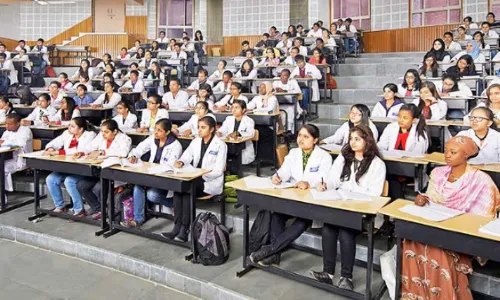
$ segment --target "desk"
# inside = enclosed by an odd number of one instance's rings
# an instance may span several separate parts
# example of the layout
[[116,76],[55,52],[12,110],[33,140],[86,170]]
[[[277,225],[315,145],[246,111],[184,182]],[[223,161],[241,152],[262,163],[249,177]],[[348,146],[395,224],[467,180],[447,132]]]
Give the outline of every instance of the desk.
[[27,117],[35,108],[37,106],[29,106],[21,104],[15,104],[14,107],[14,109],[16,112],[18,114],[23,118]]
[[96,236],[101,235],[108,230],[109,226],[106,216],[106,207],[107,203],[101,191],[101,212],[102,216],[100,221],[91,219],[88,217],[76,217],[69,213],[57,213],[50,209],[44,209],[40,207],[39,180],[39,174],[40,170],[44,170],[90,177],[99,177],[100,161],[94,160],[74,160],[69,156],[64,156],[60,155],[56,156],[41,156],[41,151],[21,155],[25,158],[27,167],[33,168],[34,174],[34,215],[28,218],[29,221],[34,221],[46,215],[48,215],[85,223],[100,227],[102,229],[96,232]]
[[492,220],[491,218],[470,214],[465,214],[440,222],[432,222],[400,211],[398,210],[412,202],[402,199],[398,199],[380,210],[379,213],[395,218],[395,232],[397,239],[396,298],[399,298],[401,293],[401,281],[402,259],[401,247],[402,239],[406,239],[432,245],[441,248],[497,261],[500,261],[500,237],[488,235],[479,232],[479,228]]
[[[123,181],[132,184],[172,191],[182,193],[189,193],[191,206],[191,224],[196,216],[196,186],[195,181],[200,179],[203,175],[211,171],[206,170],[202,170],[196,173],[172,174],[149,174],[148,168],[155,165],[148,162],[143,162],[143,166],[139,168],[116,167],[104,168],[101,172],[101,185],[108,184],[108,200],[110,204],[109,212],[110,227],[110,231],[103,236],[106,238],[112,236],[120,231],[124,231],[130,233],[157,240],[163,242],[180,246],[191,249],[192,255],[186,257],[187,260],[196,256],[195,247],[194,231],[192,229],[190,234],[191,242],[182,242],[165,239],[161,235],[136,228],[127,228],[120,225],[114,218],[114,181]],[[157,214],[165,217],[166,214]]]
[[112,109],[107,109],[102,107],[94,108],[93,108],[89,106],[82,106],[84,107],[80,107],[80,112],[81,116],[90,119],[94,125],[100,126],[102,120],[103,121],[104,120],[112,117]]
[[448,109],[458,109],[463,110],[467,113],[466,114],[470,112],[470,108],[472,107],[471,102],[476,100],[472,97],[447,97],[443,96],[441,99],[447,103],[448,107]]
[[[57,60],[58,64],[56,65],[60,66],[65,65],[64,63],[66,59],[70,59],[74,58],[79,59],[89,59],[90,55],[90,46],[56,46],[57,54]],[[69,53],[65,56],[62,56],[61,53]],[[72,55],[69,54],[73,52],[76,54]],[[61,62],[61,57],[62,59],[62,65]]]
[[130,106],[131,107],[135,107],[135,103],[139,101],[141,97],[141,93],[137,92],[119,92],[119,93],[122,97],[122,101],[123,101],[127,102]]
[[[51,125],[47,127],[37,126],[32,126],[34,125],[30,126],[29,126],[32,132],[34,140],[35,139],[42,139],[51,140],[57,137],[62,134],[66,129],[67,131],[68,126],[55,125]],[[0,127],[0,133],[3,133],[5,130],[5,124],[1,124]]]
[[[371,202],[357,201],[315,201],[308,190],[288,189],[251,189],[246,186],[244,179],[240,179],[226,184],[237,190],[238,204],[243,205],[244,216],[243,231],[244,236],[243,243],[243,270],[237,273],[237,277],[242,277],[255,267],[284,277],[354,299],[372,299],[373,246],[374,248],[373,232],[375,215],[390,199],[375,196]],[[335,225],[354,229],[359,231],[363,231],[363,223],[368,226],[368,247],[366,271],[366,286],[364,295],[356,292],[340,289],[334,285],[322,283],[312,278],[301,275],[272,266],[266,267],[251,263],[249,259],[249,206],[258,210],[267,210]],[[385,289],[385,283],[377,290],[374,298],[378,299]]]

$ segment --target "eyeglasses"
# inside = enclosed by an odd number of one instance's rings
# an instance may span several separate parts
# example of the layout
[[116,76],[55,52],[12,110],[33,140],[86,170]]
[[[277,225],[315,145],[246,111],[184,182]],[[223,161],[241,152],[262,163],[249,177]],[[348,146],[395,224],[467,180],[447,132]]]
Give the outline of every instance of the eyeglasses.
[[470,116],[468,117],[470,121],[475,122],[482,122],[484,120],[492,121],[487,118],[475,116]]
[[152,101],[147,101],[147,104],[155,105],[159,103],[157,103]]

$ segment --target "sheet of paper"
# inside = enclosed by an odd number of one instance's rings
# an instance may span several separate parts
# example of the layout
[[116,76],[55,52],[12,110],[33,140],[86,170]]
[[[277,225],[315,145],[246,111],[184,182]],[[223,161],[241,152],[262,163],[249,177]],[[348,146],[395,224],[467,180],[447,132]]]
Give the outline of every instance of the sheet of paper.
[[294,182],[283,182],[279,185],[274,185],[270,177],[255,177],[251,176],[253,177],[246,177],[244,178],[246,186],[249,188],[254,189],[281,189],[294,188],[296,183]]
[[335,152],[340,152],[342,148],[342,146],[341,145],[333,144],[322,144],[324,145],[320,145],[320,147],[328,151]]
[[322,192],[319,191],[315,189],[310,189],[310,192],[314,200],[319,201],[328,201],[343,200],[342,195],[339,194],[337,190],[329,190]]
[[185,165],[181,168],[174,168],[174,172],[177,173],[192,173],[199,172],[201,169],[193,167],[191,164],[187,164],[189,165]]
[[457,216],[463,214],[463,212],[445,207],[441,205],[437,204],[431,202],[430,204],[422,207],[420,207],[414,204],[409,204],[406,206],[401,208],[400,211],[407,213],[414,216],[420,217],[427,220],[436,222],[440,222]]
[[361,193],[348,191],[342,190],[338,190],[338,193],[342,196],[343,200],[347,200],[364,201],[372,201],[372,197],[368,195]]
[[143,164],[142,160],[139,159],[136,163],[132,163],[126,158],[122,158],[121,160],[121,164],[123,167],[138,168],[142,167],[143,165]]
[[163,164],[159,164],[148,168],[148,173],[151,174],[172,173],[174,172],[174,171],[173,167],[169,165]]
[[500,219],[496,219],[496,220],[490,222],[483,226],[479,228],[479,232],[495,236],[500,236]]
[[101,168],[105,168],[117,165],[121,165],[121,161],[120,158],[116,157],[108,157],[110,158],[106,158],[101,164]]

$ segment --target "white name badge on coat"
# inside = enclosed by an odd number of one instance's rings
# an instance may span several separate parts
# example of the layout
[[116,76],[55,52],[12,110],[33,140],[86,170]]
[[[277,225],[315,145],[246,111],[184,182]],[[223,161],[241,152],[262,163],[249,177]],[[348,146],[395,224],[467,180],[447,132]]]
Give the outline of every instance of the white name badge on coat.
[[310,170],[310,172],[318,172],[319,171],[319,167],[311,167]]

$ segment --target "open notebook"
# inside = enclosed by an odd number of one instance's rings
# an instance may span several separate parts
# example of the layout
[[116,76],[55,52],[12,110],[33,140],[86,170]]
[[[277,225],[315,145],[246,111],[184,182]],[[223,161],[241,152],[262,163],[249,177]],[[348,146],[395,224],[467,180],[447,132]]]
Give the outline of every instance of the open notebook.
[[176,168],[172,166],[169,164],[159,164],[148,168],[148,173],[151,174],[173,173],[175,174],[184,173],[192,173],[200,171],[201,169],[193,167],[191,164],[185,165],[181,168]]
[[347,200],[368,201],[372,200],[371,196],[365,194],[354,192],[347,191],[343,190],[329,190],[321,192],[315,189],[311,189],[310,192],[314,200],[319,201],[324,201]]
[[142,166],[143,164],[141,160],[138,160],[138,162],[134,164],[134,163],[129,162],[127,158],[111,157],[107,157],[101,164],[101,168],[105,168],[117,165],[119,165],[123,167],[138,168]]
[[248,177],[244,178],[245,183],[248,188],[255,189],[282,189],[291,188],[295,187],[296,183],[294,182],[283,182],[279,185],[274,185],[272,182],[271,178],[267,177],[255,177],[251,176],[253,177]]
[[412,203],[400,208],[400,211],[404,212],[408,214],[422,218],[430,221],[439,222],[450,219],[463,214],[462,211],[452,209],[436,203],[431,202],[426,205],[421,207],[416,205]]

